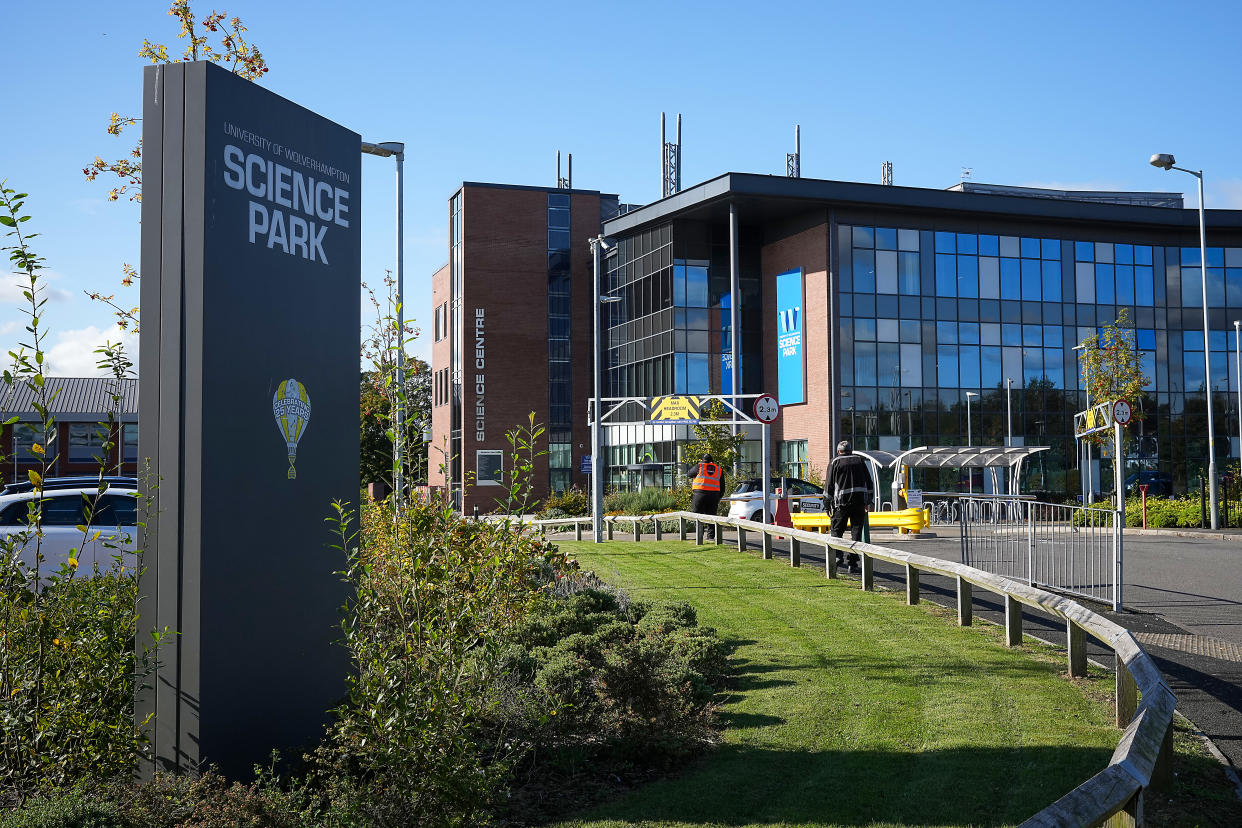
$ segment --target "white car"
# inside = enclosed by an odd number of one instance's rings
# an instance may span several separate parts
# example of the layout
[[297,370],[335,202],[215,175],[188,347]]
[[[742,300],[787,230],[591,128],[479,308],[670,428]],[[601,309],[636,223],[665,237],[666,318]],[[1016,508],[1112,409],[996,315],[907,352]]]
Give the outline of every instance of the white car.
[[[137,531],[137,492],[132,489],[110,488],[102,495],[93,487],[44,490],[42,497],[42,538],[28,537],[18,554],[27,566],[34,567],[36,547],[43,557],[39,567],[43,578],[53,573],[71,557],[77,559],[79,571],[86,574],[92,571],[94,562],[102,569],[110,566],[115,555],[124,553],[123,565],[134,566]],[[0,496],[0,538],[19,536],[29,531],[28,516],[31,503],[36,497],[34,491]],[[85,533],[79,527],[85,525],[88,502],[93,505],[90,525]]]
[[[739,481],[733,493],[727,498],[730,502],[729,517],[757,521],[761,519],[762,479],[755,478]],[[784,495],[789,498],[789,511],[824,512],[823,489],[815,484],[799,479],[786,477]],[[771,491],[769,495],[769,512],[774,513],[777,506],[776,490],[781,487],[781,478],[775,477],[771,479]]]

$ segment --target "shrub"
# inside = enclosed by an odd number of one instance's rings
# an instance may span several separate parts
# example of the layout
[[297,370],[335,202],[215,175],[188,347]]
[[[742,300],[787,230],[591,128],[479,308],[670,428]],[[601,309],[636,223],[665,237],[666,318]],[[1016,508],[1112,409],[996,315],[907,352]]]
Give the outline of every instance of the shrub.
[[[553,493],[543,502],[543,512],[559,511],[558,517],[567,517],[584,516],[590,514],[590,498],[589,494],[575,487],[559,493]],[[541,517],[550,518],[554,516],[541,513]]]
[[24,805],[13,811],[0,811],[0,828],[128,828],[128,824],[122,820],[116,803],[106,798],[102,798],[84,788],[76,787],[71,789],[40,794],[27,801]]
[[604,510],[609,513],[629,515],[654,514],[678,510],[680,508],[678,497],[670,490],[651,487],[637,491],[613,492],[606,495],[604,501]]
[[[347,576],[357,590],[347,609],[344,639],[355,664],[348,703],[341,708],[327,740],[311,758],[311,782],[331,804],[331,820],[343,824],[463,825],[478,823],[507,776],[508,750],[480,737],[480,722],[495,702],[497,638],[523,621],[538,598],[570,563],[536,533],[525,526],[462,520],[445,508],[411,503],[397,519],[388,504],[369,504],[363,507],[357,548],[352,550]],[[345,530],[343,540],[350,547],[354,541]]]

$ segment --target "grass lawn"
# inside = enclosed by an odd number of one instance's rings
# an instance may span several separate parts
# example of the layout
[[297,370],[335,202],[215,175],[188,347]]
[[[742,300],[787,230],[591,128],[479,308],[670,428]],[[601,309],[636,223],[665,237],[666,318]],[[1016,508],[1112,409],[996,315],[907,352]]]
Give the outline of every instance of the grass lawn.
[[1078,681],[1067,680],[1062,655],[1038,647],[1007,650],[994,627],[958,628],[949,612],[930,606],[906,607],[903,594],[862,592],[855,581],[828,581],[821,570],[795,569],[723,546],[696,547],[689,542],[560,543],[587,568],[636,597],[688,601],[697,608],[700,623],[712,626],[736,646],[733,683],[720,708],[725,741],[676,776],[658,781],[597,807],[563,826],[656,826],[1015,825],[1106,766],[1120,735],[1111,722],[1109,673]]

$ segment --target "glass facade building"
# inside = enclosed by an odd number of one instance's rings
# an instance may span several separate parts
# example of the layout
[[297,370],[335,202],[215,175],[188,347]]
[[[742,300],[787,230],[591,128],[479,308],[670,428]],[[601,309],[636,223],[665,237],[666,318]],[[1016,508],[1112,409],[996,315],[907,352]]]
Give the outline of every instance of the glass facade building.
[[[609,222],[604,230],[618,239],[621,252],[610,265],[605,288],[626,299],[611,310],[607,360],[610,396],[727,392],[730,289],[729,204],[738,211],[744,393],[777,391],[775,276],[793,267],[806,274],[802,311],[808,321],[805,366],[807,403],[784,408],[774,436],[775,470],[802,476],[827,464],[835,440],[849,438],[859,447],[894,451],[928,445],[1004,445],[1011,431],[1014,444],[1050,446],[1026,465],[1022,489],[1070,497],[1080,491],[1080,461],[1073,434],[1073,414],[1088,407],[1075,346],[1121,316],[1128,318],[1147,382],[1127,446],[1127,471],[1152,468],[1172,475],[1175,491],[1198,487],[1199,470],[1207,466],[1206,386],[1198,219],[1173,193],[1138,203],[1092,202],[1089,194],[1041,195],[998,187],[974,193],[729,174]],[[1219,467],[1238,458],[1238,392],[1233,319],[1242,319],[1242,214],[1209,210],[1207,264],[1208,343]],[[966,476],[956,471],[924,474],[923,488],[966,489]],[[622,439],[609,456],[614,464],[628,463],[633,444]],[[675,448],[655,446],[653,454],[662,462],[673,462]]]

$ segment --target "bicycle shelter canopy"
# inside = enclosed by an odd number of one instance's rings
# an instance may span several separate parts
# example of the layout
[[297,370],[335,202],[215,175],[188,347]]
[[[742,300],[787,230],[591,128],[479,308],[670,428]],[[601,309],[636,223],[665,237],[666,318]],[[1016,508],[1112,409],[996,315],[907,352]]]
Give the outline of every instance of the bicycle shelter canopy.
[[1008,468],[1012,470],[1010,477],[1010,494],[1017,494],[1017,482],[1020,477],[1022,464],[1030,456],[1036,453],[1049,450],[1051,446],[981,446],[977,447],[945,446],[925,446],[908,450],[895,456],[890,465],[895,468],[905,467],[913,468]]

